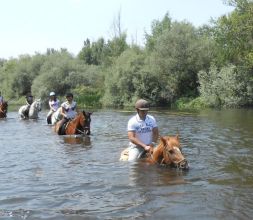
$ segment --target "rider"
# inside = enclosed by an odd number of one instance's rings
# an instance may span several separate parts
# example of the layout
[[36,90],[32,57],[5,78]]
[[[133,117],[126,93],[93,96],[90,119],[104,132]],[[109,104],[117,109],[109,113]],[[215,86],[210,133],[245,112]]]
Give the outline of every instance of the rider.
[[50,95],[49,103],[48,101],[50,110],[47,115],[47,123],[49,124],[53,123],[51,121],[51,117],[54,112],[57,112],[55,111],[59,108],[60,102],[57,98],[55,92],[50,92],[49,97]]
[[61,114],[64,118],[68,119],[72,119],[76,116],[78,111],[77,106],[77,102],[73,100],[73,94],[71,93],[67,93],[65,97],[66,97],[66,101],[61,104]]
[[77,106],[77,102],[73,100],[73,94],[71,93],[67,93],[65,97],[66,97],[66,101],[61,104],[60,110],[60,114],[63,118],[60,122],[59,127],[61,128],[63,124],[72,119],[76,116],[78,111]]
[[129,145],[129,156],[128,160],[131,161],[135,160],[139,158],[146,152],[152,151],[154,146],[153,142],[156,142],[158,138],[159,134],[158,127],[156,121],[154,117],[148,114],[147,115],[149,108],[149,104],[146,100],[142,99],[139,99],[135,104],[135,108],[137,112],[137,114],[129,119],[127,129],[128,133]]
[[28,93],[26,96],[26,107],[24,113],[24,115],[28,117],[29,115],[29,113],[30,107],[33,102],[33,97],[31,93]]

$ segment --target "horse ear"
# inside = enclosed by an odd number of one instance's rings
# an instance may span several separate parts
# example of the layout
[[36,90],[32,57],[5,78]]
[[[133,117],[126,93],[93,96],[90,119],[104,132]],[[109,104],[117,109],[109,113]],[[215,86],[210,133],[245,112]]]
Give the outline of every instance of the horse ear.
[[161,135],[160,139],[163,144],[166,144],[166,138],[162,136]]
[[176,138],[179,142],[179,134],[178,135],[177,133]]

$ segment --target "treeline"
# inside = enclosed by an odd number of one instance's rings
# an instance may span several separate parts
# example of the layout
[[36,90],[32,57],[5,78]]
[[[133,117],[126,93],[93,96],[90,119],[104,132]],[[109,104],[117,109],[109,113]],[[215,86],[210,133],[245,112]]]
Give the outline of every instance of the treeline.
[[140,97],[147,99],[155,106],[173,106],[186,108],[207,107],[229,107],[252,106],[253,101],[253,5],[252,0],[230,0],[225,3],[234,6],[233,12],[214,20],[207,25],[196,28],[190,23],[173,21],[167,13],[162,20],[154,20],[151,25],[151,33],[145,33],[145,46],[141,47],[133,43],[129,45],[126,40],[128,34],[118,31],[113,38],[106,41],[103,37],[92,43],[88,38],[76,57],[64,49],[59,50],[50,49],[44,54],[37,54],[33,56],[23,55],[16,59],[0,60],[0,89],[6,98],[18,99],[31,91],[35,96],[47,100],[50,91],[55,91],[59,96],[63,96],[68,91],[72,91],[75,95],[76,99],[85,106],[100,106],[121,107],[132,106],[136,99]]

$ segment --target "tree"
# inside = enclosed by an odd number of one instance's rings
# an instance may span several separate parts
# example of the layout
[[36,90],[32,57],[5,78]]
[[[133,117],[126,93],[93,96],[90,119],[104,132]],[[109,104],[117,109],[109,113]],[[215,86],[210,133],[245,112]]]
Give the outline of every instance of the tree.
[[217,49],[218,53],[217,62],[220,65],[231,63],[237,66],[248,66],[251,70],[253,67],[253,18],[253,2],[249,0],[230,0],[226,2],[230,5],[235,6],[235,10],[227,16],[225,15],[221,17],[215,22],[215,26],[213,30],[213,35],[215,40],[217,44]]
[[153,21],[151,25],[151,34],[145,33],[146,43],[146,48],[148,51],[152,51],[154,48],[156,44],[159,37],[165,32],[171,29],[171,25],[172,23],[171,18],[170,18],[168,13],[167,12],[162,20],[163,21],[155,20]]

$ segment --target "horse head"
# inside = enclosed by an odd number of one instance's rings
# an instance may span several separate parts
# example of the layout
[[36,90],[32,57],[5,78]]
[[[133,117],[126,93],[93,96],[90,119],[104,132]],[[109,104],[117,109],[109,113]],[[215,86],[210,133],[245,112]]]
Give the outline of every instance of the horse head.
[[29,114],[28,114],[30,119],[37,119],[38,117],[38,112],[42,110],[41,107],[41,99],[36,99],[31,105],[29,109]]
[[86,135],[90,135],[90,130],[91,118],[91,114],[93,113],[89,112],[82,111],[83,117],[84,115],[83,128]]
[[179,136],[180,135],[178,135],[171,137],[172,136],[167,136],[161,137],[160,144],[163,150],[163,158],[162,163],[167,165],[171,165],[171,166],[179,169],[188,170],[189,168],[188,163],[186,159],[182,153],[180,145]]
[[87,135],[90,135],[90,129],[91,117],[90,117],[92,113],[83,111],[79,113],[74,120],[75,121],[77,122],[77,132]]
[[34,107],[39,111],[41,111],[42,110],[41,105],[41,99],[36,99],[34,102]]

